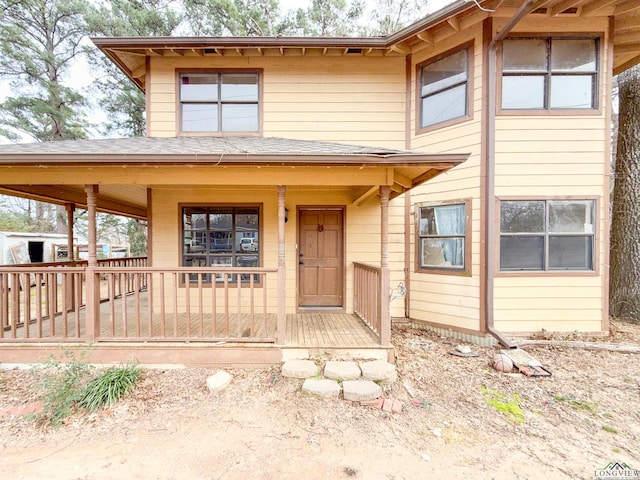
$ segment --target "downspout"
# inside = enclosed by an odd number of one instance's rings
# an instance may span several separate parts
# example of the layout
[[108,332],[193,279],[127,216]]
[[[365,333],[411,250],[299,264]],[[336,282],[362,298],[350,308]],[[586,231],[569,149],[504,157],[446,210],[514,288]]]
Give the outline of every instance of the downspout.
[[486,212],[485,217],[486,221],[485,230],[486,234],[485,255],[486,264],[485,287],[485,298],[486,330],[497,339],[500,344],[508,348],[516,348],[515,344],[494,328],[494,301],[495,251],[495,207],[494,203],[495,193],[495,156],[496,106],[497,46],[524,17],[537,7],[541,0],[525,0],[513,17],[506,24],[492,39],[488,46],[487,53],[487,64],[488,68],[487,83],[486,133],[485,144],[486,171],[485,190],[485,206]]

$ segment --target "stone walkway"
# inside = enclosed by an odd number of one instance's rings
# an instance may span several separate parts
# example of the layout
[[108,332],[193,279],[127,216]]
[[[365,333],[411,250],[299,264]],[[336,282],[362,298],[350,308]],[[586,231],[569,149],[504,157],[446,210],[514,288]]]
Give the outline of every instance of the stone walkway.
[[282,367],[282,376],[290,378],[304,379],[301,391],[324,398],[338,398],[342,392],[344,400],[365,402],[378,399],[382,394],[382,385],[394,382],[397,377],[394,365],[381,360],[357,362],[351,361],[327,361],[322,369],[313,360],[291,360],[284,363]]

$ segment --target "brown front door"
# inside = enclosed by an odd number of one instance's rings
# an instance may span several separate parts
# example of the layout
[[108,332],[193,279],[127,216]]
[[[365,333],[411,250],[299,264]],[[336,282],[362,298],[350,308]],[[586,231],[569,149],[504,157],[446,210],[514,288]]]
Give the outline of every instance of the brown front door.
[[343,307],[343,209],[337,209],[301,209],[299,221],[299,289],[299,307]]

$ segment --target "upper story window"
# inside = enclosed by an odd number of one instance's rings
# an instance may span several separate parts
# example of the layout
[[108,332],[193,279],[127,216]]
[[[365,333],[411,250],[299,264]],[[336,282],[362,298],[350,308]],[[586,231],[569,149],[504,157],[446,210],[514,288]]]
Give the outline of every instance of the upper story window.
[[466,213],[467,207],[466,203],[423,206],[418,208],[419,221],[418,230],[419,241],[418,245],[419,255],[419,269],[436,269],[464,271],[466,267],[468,218]]
[[465,48],[423,65],[420,69],[420,128],[426,128],[447,121],[467,116],[469,108],[468,104],[469,88],[469,62],[470,48]]
[[185,132],[259,132],[259,74],[254,72],[210,72],[208,73],[184,73],[179,76],[180,92],[180,131]]
[[502,72],[502,109],[535,110],[574,109],[597,109],[598,61],[598,38],[564,38],[548,37],[546,38],[510,38],[503,41]]
[[595,202],[591,200],[521,200],[517,201],[502,201],[500,205],[500,271],[593,270],[594,261],[595,223]]

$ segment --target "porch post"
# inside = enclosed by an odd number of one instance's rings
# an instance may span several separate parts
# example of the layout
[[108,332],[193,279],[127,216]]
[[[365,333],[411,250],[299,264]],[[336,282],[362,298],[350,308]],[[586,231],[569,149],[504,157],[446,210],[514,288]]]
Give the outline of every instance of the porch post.
[[277,281],[277,323],[276,342],[284,345],[286,325],[286,279],[285,256],[285,199],[286,187],[281,185],[277,187],[278,197],[278,258]]
[[390,277],[388,251],[389,231],[388,214],[390,186],[380,186],[381,217],[381,266],[380,289],[381,300],[380,303],[380,326],[379,339],[381,345],[386,346],[390,344],[391,328],[391,322],[389,306],[390,302],[389,296],[390,292]]
[[88,341],[94,341],[99,332],[99,291],[100,285],[94,270],[97,265],[96,245],[97,231],[96,211],[98,187],[97,185],[85,185],[85,191],[87,198],[88,226],[88,266],[86,270],[86,308],[85,313],[86,317],[85,321],[86,336]]
[[74,261],[74,247],[75,249],[74,240],[74,217],[75,207],[76,207],[74,203],[69,203],[64,206],[66,206],[67,216],[67,220],[68,250],[68,261]]
[[[67,260],[70,262],[74,262],[74,219],[75,203],[68,203],[65,205],[67,214],[67,229],[68,243],[67,241],[68,256]],[[75,310],[75,279],[74,275],[66,276],[67,288],[65,303],[65,308],[69,311]]]

